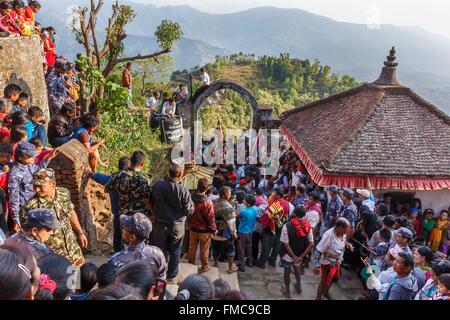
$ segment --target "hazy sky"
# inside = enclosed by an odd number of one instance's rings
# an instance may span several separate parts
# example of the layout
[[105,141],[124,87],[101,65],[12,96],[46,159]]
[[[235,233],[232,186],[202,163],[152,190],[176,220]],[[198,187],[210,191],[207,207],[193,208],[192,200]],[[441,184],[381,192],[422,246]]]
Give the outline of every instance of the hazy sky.
[[429,31],[443,35],[450,38],[450,0],[130,0],[135,2],[150,3],[160,6],[167,5],[176,5],[187,4],[200,10],[215,13],[222,13],[233,12],[259,6],[274,6],[286,8],[299,8],[340,21],[360,23],[406,25],[410,26],[413,25],[419,26]]

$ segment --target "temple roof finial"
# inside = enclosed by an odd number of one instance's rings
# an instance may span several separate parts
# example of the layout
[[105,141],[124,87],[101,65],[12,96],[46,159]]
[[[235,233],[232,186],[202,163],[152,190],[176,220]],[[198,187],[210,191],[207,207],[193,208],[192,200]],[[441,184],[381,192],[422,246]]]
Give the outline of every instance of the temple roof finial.
[[386,58],[388,59],[384,62],[384,66],[381,73],[379,77],[374,83],[374,84],[379,85],[396,86],[400,85],[398,81],[397,80],[396,74],[398,63],[394,62],[396,59],[396,55],[395,57],[396,51],[394,46],[393,46],[389,53],[389,54]]

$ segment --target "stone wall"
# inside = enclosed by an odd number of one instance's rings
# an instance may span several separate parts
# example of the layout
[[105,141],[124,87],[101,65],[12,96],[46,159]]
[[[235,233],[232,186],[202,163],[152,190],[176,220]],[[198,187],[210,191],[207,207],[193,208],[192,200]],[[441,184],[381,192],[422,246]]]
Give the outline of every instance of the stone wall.
[[30,37],[16,37],[0,38],[0,93],[3,97],[3,90],[6,85],[13,83],[19,85],[23,90],[29,94],[30,98],[30,105],[39,107],[44,111],[45,117],[48,121],[49,114],[47,90],[43,72],[42,63],[40,39],[37,35]]
[[88,153],[85,147],[77,140],[72,140],[60,147],[60,153],[56,158],[51,161],[49,167],[55,170],[57,182],[57,186],[66,188],[70,190],[72,201],[81,224],[89,240],[88,252],[95,255],[108,254],[112,246],[112,221],[109,195],[104,193],[104,188],[89,178]]

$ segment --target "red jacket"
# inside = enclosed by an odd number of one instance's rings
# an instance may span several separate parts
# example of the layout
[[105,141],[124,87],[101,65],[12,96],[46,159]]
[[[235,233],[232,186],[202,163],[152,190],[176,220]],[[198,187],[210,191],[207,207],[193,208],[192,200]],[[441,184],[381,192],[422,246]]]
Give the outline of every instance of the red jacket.
[[217,229],[215,221],[215,214],[213,204],[211,200],[204,194],[193,193],[192,198],[195,206],[194,208],[194,212],[189,220],[189,226],[191,231],[201,233],[214,233]]

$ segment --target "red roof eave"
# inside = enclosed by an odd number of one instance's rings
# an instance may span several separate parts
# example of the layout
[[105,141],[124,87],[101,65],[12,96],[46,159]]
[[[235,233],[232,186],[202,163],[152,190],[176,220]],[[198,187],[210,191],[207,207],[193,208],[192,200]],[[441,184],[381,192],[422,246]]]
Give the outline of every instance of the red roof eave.
[[[355,175],[350,176],[346,175],[331,175],[327,174],[315,164],[305,151],[284,125],[280,125],[281,134],[285,135],[296,153],[305,166],[313,181],[319,185],[324,187],[334,184],[341,188],[368,188],[368,177],[363,175],[359,176]],[[450,189],[450,178],[422,178],[400,177],[391,177],[371,176],[369,177],[372,190],[373,189],[406,190],[435,190]]]

